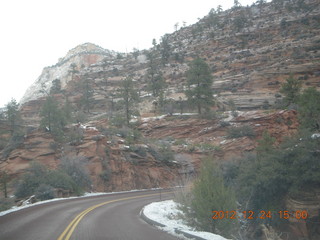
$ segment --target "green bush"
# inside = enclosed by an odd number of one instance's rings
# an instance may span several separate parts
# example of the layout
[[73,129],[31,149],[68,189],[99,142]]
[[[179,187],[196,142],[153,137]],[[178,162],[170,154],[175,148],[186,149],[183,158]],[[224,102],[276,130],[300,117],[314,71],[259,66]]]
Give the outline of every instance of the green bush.
[[249,125],[243,125],[245,126],[237,127],[230,127],[232,128],[228,129],[228,133],[227,137],[230,138],[238,138],[246,136],[249,137],[255,137],[255,133],[253,128]]
[[108,183],[106,182],[110,181],[111,177],[111,171],[108,169],[105,170],[101,173],[100,173],[99,177],[104,181],[102,182]]
[[212,219],[213,214],[212,211],[233,211],[237,210],[235,192],[230,188],[225,185],[221,172],[218,167],[214,164],[212,159],[203,160],[199,176],[195,181],[191,192],[178,200],[182,211],[184,212],[186,219],[190,225],[200,230],[212,232],[226,237],[230,237],[238,230],[238,223],[236,219],[225,218],[221,219]]
[[51,186],[46,184],[42,184],[36,189],[35,194],[36,198],[40,200],[54,199],[52,198],[56,197],[54,195],[54,188]]
[[174,140],[174,143],[172,144],[177,145],[187,145],[187,144],[186,140],[181,138],[182,139],[178,139]]
[[66,138],[67,142],[68,142],[72,145],[79,145],[81,143],[84,136],[84,132],[83,129],[79,128],[72,128],[68,133],[67,131]]
[[320,131],[320,92],[315,89],[317,88],[307,88],[299,97],[298,106],[299,106],[298,110],[299,116],[300,121],[303,127],[309,129],[313,131]]
[[[285,196],[290,196],[294,198],[301,196],[301,192],[307,191],[309,189],[318,188],[320,185],[320,138],[311,138],[311,133],[300,133],[299,135],[290,137],[290,139],[287,139],[277,148],[271,145],[275,141],[269,136],[265,135],[263,139],[259,141],[259,145],[257,149],[257,154],[248,155],[240,160],[237,171],[229,175],[232,182],[236,183],[236,187],[238,200],[245,210],[259,211],[262,209],[267,209],[274,212],[282,209],[285,205]],[[281,223],[281,220],[274,217],[271,222],[266,223],[273,225]],[[264,220],[257,219],[254,223],[265,223],[268,219]]]
[[121,115],[117,115],[119,114],[115,115],[111,118],[111,122],[110,120],[112,126],[119,127],[125,126],[126,124],[126,119]]
[[64,172],[73,180],[80,189],[85,188],[90,188],[91,184],[91,180],[89,174],[86,169],[85,167],[86,163],[87,165],[88,159],[84,157],[73,156],[73,157],[66,156],[61,159],[60,168],[60,169]]
[[174,159],[174,152],[172,150],[170,145],[168,144],[164,144],[160,147],[159,151],[160,155],[160,159],[159,160],[164,162],[167,163],[172,162]]
[[14,207],[14,203],[13,199],[7,198],[0,198],[0,212],[3,211],[10,209],[13,205]]
[[215,119],[217,118],[217,114],[216,111],[211,111],[213,110],[206,109],[205,111],[201,113],[200,118],[210,120]]
[[141,146],[137,145],[139,146],[137,146],[134,145],[130,147],[130,150],[134,152],[140,156],[142,157],[146,157],[147,155],[147,151],[145,147]]
[[32,195],[37,195],[39,198],[41,200],[53,198],[53,188],[59,188],[68,190],[72,193],[76,194],[80,194],[82,191],[81,181],[76,181],[71,178],[67,173],[61,170],[50,170],[43,165],[35,162],[33,162],[30,167],[17,184],[15,191],[15,196],[19,199],[28,197]]
[[72,193],[78,195],[82,193],[82,188],[81,183],[80,183],[76,181],[69,175],[65,172],[61,170],[57,169],[59,170],[53,170],[48,173],[46,177],[47,179],[45,183],[55,188],[59,188],[63,189],[68,190]]
[[2,157],[4,158],[8,158],[8,157],[13,150],[19,147],[23,144],[24,138],[24,134],[21,132],[16,132],[10,139],[8,143],[5,147],[2,152]]
[[168,144],[161,144],[161,146],[159,147],[155,147],[149,146],[148,151],[156,160],[161,161],[165,163],[169,163],[173,161],[174,159],[174,153],[172,150],[170,145]]
[[130,145],[130,144],[134,144],[135,143],[140,139],[142,135],[139,130],[134,129],[132,130],[131,128],[130,130],[126,136],[125,139],[126,139],[126,143]]
[[38,187],[43,183],[46,181],[46,176],[48,172],[48,170],[45,166],[35,162],[32,162],[30,167],[20,180],[17,186],[15,191],[15,195],[18,199],[27,197],[33,195]]

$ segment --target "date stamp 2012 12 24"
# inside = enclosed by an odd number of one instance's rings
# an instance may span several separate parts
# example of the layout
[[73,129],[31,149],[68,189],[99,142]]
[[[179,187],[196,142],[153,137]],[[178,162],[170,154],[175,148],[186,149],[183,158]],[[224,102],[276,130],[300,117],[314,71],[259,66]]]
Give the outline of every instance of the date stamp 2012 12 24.
[[236,219],[240,218],[252,220],[250,219],[272,219],[273,217],[277,217],[281,219],[290,219],[288,218],[300,219],[304,220],[308,218],[308,212],[305,210],[290,211],[284,210],[279,211],[275,212],[262,210],[258,212],[253,211],[249,210],[240,212],[234,210],[230,211],[212,211],[212,219],[216,220],[221,219]]

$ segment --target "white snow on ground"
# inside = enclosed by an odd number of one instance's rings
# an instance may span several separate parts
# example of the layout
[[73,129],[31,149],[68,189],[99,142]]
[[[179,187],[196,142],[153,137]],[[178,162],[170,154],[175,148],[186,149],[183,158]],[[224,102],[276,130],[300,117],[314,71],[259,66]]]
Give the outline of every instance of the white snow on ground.
[[15,206],[7,210],[0,212],[0,216],[3,216],[12,212],[18,211],[25,208],[50,202],[64,200],[68,199],[81,198],[94,196],[103,195],[108,195],[118,193],[122,193],[133,192],[149,190],[156,190],[160,188],[154,188],[152,189],[144,189],[127,191],[117,192],[112,192],[104,193],[106,192],[90,193],[86,193],[82,196],[73,197],[65,198],[56,198],[48,200],[42,201],[37,202],[32,204],[28,204],[26,200],[22,206],[16,207],[18,206]]
[[150,219],[163,224],[167,227],[159,227],[161,229],[174,235],[176,235],[174,229],[178,229],[188,233],[205,239],[212,240],[227,240],[227,239],[219,235],[207,232],[196,231],[190,227],[185,225],[183,221],[176,216],[183,213],[177,208],[177,204],[172,200],[166,200],[168,201],[156,202],[152,203],[144,207],[143,211],[145,215]]
[[198,115],[198,113],[181,113],[183,114],[179,113],[174,113],[171,115],[176,116],[191,116]]
[[[151,121],[163,119],[164,118],[170,116],[170,115],[171,114],[164,114],[166,115],[162,115],[151,117],[141,118],[141,120],[143,123]],[[183,114],[177,113],[172,113],[171,115],[175,116],[189,116],[198,115],[198,113],[181,113]]]
[[161,116],[150,117],[142,118],[141,120],[142,122],[146,122],[150,121],[159,120],[164,118],[168,115],[159,115]]

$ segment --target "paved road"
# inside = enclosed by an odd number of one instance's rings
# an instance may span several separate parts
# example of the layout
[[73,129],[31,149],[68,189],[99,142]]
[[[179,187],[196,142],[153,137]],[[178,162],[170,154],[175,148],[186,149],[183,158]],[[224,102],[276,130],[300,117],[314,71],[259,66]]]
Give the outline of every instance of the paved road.
[[[147,191],[124,193],[84,198],[64,200],[38,205],[5,215],[0,217],[0,240],[7,240],[81,240],[175,240],[178,239],[168,234],[149,225],[139,218],[139,213],[143,206],[151,202],[160,200],[159,190],[155,191]],[[162,189],[162,199],[169,199],[173,197],[172,193],[164,194]]]

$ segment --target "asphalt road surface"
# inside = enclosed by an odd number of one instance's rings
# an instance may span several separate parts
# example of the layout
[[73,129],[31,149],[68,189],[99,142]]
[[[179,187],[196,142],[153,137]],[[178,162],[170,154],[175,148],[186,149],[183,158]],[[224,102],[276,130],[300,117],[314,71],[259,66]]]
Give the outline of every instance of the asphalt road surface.
[[[139,213],[142,208],[149,203],[160,200],[159,190],[154,191],[143,191],[108,195],[57,201],[34,206],[17,211],[0,217],[0,239],[5,240],[103,240],[176,240],[177,238],[162,231],[146,223],[140,218]],[[170,191],[162,190],[161,196],[162,200],[173,198],[173,193],[164,193]]]

